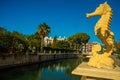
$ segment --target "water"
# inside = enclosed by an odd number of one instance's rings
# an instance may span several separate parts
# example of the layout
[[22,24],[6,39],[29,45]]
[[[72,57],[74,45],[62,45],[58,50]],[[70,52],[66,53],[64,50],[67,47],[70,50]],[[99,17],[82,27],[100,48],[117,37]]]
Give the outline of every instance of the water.
[[46,62],[38,64],[31,65],[27,66],[19,67],[10,69],[2,70],[0,72],[0,80],[80,80],[80,76],[76,76],[71,74],[72,70],[78,66],[81,62],[81,60],[79,59],[66,59],[64,60],[60,60],[56,61]]

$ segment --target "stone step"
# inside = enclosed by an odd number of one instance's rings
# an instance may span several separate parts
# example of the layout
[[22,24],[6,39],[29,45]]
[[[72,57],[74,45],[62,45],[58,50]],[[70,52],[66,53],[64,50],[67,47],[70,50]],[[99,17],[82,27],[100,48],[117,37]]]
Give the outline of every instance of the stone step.
[[[76,68],[72,71],[72,74],[84,76],[89,77],[102,79],[101,78],[103,79],[101,80],[105,79],[109,79],[120,80],[120,67],[118,66],[117,66],[113,69],[109,69],[97,68],[91,67],[87,65],[88,64],[84,62],[82,63]],[[88,79],[83,79],[86,80]]]

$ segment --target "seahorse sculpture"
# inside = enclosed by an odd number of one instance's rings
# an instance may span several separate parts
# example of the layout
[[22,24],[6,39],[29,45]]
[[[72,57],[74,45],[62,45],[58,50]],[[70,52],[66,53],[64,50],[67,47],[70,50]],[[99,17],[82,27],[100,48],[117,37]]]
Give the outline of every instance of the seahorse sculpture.
[[90,66],[96,67],[99,68],[105,68],[110,69],[114,68],[114,60],[109,56],[112,54],[114,47],[114,34],[111,30],[110,32],[110,24],[112,17],[112,10],[111,8],[107,3],[106,1],[105,3],[101,4],[100,5],[94,12],[87,14],[86,15],[87,19],[88,18],[95,16],[101,16],[101,17],[97,23],[96,23],[94,31],[96,36],[100,39],[103,44],[105,44],[106,48],[106,51],[101,54],[98,54],[99,51],[101,51],[101,47],[100,44],[97,44],[93,45],[92,50],[93,57],[90,58],[88,64]]

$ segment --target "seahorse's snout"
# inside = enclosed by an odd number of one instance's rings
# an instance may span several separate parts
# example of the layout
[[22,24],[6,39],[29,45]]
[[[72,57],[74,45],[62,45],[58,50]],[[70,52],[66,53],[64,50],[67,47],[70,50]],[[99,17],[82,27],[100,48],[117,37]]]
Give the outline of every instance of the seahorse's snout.
[[95,16],[99,15],[95,13],[97,12],[93,12],[91,13],[87,13],[86,16],[88,18],[90,18],[94,16]]
[[86,16],[88,18],[92,17],[90,15],[90,14],[87,13]]

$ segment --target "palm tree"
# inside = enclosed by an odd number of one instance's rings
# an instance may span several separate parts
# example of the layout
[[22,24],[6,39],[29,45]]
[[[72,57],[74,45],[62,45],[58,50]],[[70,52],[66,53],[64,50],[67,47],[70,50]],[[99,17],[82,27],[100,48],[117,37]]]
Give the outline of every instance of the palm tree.
[[38,33],[41,39],[41,53],[43,51],[44,43],[44,38],[46,35],[47,37],[50,32],[50,28],[49,25],[48,25],[45,23],[38,25]]

